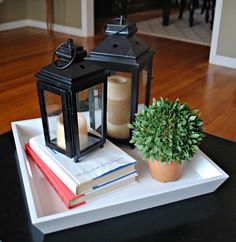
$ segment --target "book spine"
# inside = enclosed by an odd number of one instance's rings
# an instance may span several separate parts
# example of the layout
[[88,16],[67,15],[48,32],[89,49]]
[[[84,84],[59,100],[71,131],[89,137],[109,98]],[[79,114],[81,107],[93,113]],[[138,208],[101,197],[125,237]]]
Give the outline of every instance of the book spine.
[[70,206],[70,201],[73,199],[84,196],[84,194],[79,195],[81,196],[76,196],[71,193],[67,190],[68,188],[63,183],[46,165],[35,152],[31,148],[28,143],[27,145],[26,143],[25,149],[27,153],[31,159],[37,166],[47,180],[54,189],[63,202],[66,206],[68,208],[70,208],[78,206],[83,204],[86,202],[81,202],[76,204],[72,206]]
[[56,177],[60,177],[60,179],[76,196],[77,194],[77,188],[78,186],[74,180],[66,173],[62,167],[55,162],[53,158],[50,157],[47,153],[42,150],[41,149],[38,144],[34,142],[30,142],[30,146],[34,151],[49,168],[58,176]]

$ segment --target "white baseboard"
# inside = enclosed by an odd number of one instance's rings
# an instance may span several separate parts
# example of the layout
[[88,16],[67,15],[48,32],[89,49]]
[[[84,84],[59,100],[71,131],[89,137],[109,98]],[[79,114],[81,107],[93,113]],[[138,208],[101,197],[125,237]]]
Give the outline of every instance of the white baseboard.
[[16,21],[6,23],[0,24],[0,31],[10,30],[12,29],[19,28],[27,26],[28,22],[27,24],[27,19],[22,20]]
[[214,64],[230,68],[232,68],[236,69],[236,59],[234,58],[233,58],[217,55],[213,56],[211,56],[209,60],[210,63],[213,64]]
[[32,27],[43,29],[46,29],[47,27],[46,22],[33,20],[31,19],[27,19],[27,26]]
[[[3,31],[18,28],[29,26],[30,27],[34,27],[42,29],[46,29],[46,22],[33,20],[31,19],[23,19],[25,20],[21,20],[7,23],[1,24],[0,25],[0,31]],[[54,31],[72,35],[86,37],[84,31],[83,32],[81,28],[78,28],[67,26],[57,24],[53,24],[53,29]]]

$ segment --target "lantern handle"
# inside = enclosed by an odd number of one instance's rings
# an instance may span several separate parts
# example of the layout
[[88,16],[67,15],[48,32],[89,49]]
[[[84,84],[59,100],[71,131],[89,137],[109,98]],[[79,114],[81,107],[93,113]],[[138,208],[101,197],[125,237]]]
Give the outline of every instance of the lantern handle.
[[[61,69],[66,69],[67,67],[71,65],[71,64],[74,60],[76,55],[76,48],[73,44],[73,40],[72,39],[68,39],[67,41],[60,44],[55,50],[53,54],[52,60],[52,64],[58,69],[63,70]],[[57,52],[62,46],[68,46],[69,50],[72,50],[73,54],[72,58],[71,59],[67,64],[63,66],[63,65],[61,66],[57,65],[56,61],[55,60],[55,56]]]

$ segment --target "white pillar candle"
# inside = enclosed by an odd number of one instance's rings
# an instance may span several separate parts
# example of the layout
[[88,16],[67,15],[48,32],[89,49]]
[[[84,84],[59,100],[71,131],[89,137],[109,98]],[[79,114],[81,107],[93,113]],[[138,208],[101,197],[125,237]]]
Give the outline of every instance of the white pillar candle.
[[130,121],[130,113],[131,91],[131,79],[129,78],[115,75],[108,78],[107,102],[107,135],[113,138],[122,139],[129,138],[129,130],[128,125]]
[[[80,150],[82,150],[86,148],[88,144],[88,130],[86,118],[80,113],[78,111],[77,115],[78,123],[79,136]],[[57,141],[57,146],[63,149],[65,149],[66,148],[65,143],[64,124],[62,115],[59,115],[57,119],[56,127]]]

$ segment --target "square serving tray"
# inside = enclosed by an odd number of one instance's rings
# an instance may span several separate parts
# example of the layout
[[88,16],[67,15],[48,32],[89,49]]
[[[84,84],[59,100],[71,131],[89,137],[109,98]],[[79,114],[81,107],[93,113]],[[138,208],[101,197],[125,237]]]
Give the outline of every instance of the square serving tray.
[[35,227],[45,234],[94,222],[134,212],[197,196],[215,191],[229,176],[209,158],[203,152],[199,151],[193,158],[189,165],[184,168],[180,179],[174,182],[162,183],[153,180],[149,173],[147,163],[143,161],[141,156],[136,149],[122,148],[122,149],[137,160],[138,183],[103,196],[96,199],[82,206],[72,209],[67,209],[53,189],[49,184],[35,165],[29,161],[24,149],[25,144],[29,141],[30,137],[43,133],[41,119],[32,119],[12,123],[12,128],[18,156],[18,166],[20,175],[23,181],[23,186],[25,191],[27,204],[31,221]]

